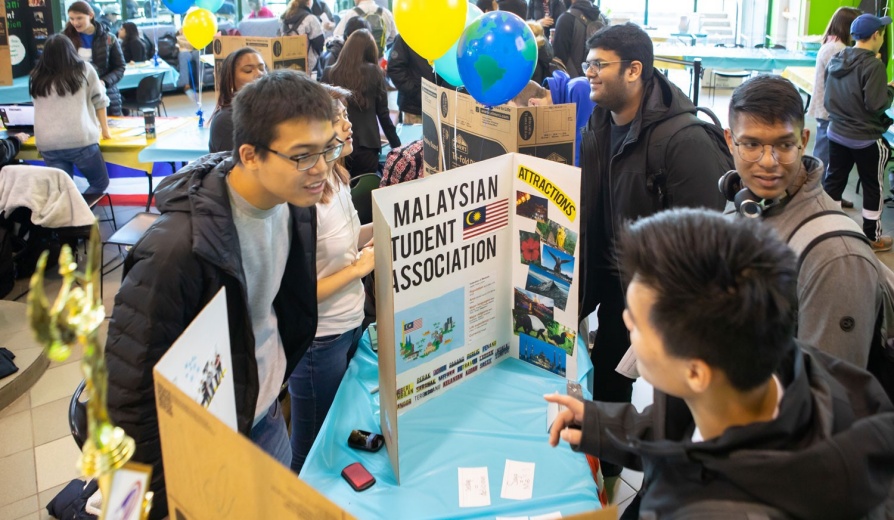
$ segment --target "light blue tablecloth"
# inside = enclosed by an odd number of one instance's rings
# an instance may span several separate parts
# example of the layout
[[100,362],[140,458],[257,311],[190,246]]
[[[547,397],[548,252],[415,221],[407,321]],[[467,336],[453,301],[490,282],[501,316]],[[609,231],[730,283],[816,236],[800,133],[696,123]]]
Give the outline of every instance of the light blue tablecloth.
[[118,85],[120,90],[136,88],[142,78],[151,75],[164,72],[163,89],[174,89],[178,83],[179,73],[166,62],[160,59],[156,67],[152,60],[139,64],[141,66],[129,65],[126,67],[124,75]]
[[[571,451],[566,444],[552,449],[547,442],[545,393],[565,392],[565,380],[519,360],[508,359],[429,402],[400,416],[399,431],[401,442],[401,485],[397,486],[385,447],[375,454],[348,448],[346,441],[352,428],[379,432],[379,394],[369,394],[378,384],[377,356],[370,350],[368,336],[364,334],[360,347],[343,380],[331,410],[301,472],[301,478],[353,515],[363,519],[492,518],[496,516],[526,516],[559,511],[565,516],[599,508],[596,486],[584,456]],[[458,508],[458,467],[488,467],[491,507]],[[524,502],[499,498],[506,459],[536,463],[533,498]],[[359,460],[378,481],[364,492],[354,492],[339,474],[343,468]]]
[[[165,73],[163,84],[164,89],[175,89],[179,78],[179,73],[168,64],[160,59],[158,68],[154,66],[151,61],[144,67],[127,66],[124,75],[118,84],[119,90],[134,89],[138,86],[140,80],[144,77],[161,72]],[[28,103],[32,101],[28,91],[29,78],[26,76],[13,79],[13,86],[0,86],[0,104],[19,104]]]
[[677,45],[656,45],[653,52],[657,59],[660,56],[681,58],[687,61],[691,61],[696,58],[701,58],[703,67],[719,69],[739,69],[769,71],[776,70],[781,70],[789,66],[808,66],[815,65],[816,58],[805,53],[776,49],[732,48],[704,46],[700,45],[693,46]]
[[148,163],[161,162],[190,162],[209,153],[210,127],[206,120],[206,127],[198,128],[197,124],[192,124],[160,136],[153,143],[142,150],[138,156],[139,161]]

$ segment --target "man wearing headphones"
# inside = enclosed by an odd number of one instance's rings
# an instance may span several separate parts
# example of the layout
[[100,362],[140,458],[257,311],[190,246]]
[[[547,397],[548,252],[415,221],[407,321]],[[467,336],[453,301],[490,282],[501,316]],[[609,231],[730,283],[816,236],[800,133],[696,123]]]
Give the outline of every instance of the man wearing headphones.
[[825,193],[821,184],[825,167],[818,159],[804,154],[811,133],[805,127],[802,100],[797,90],[789,81],[778,76],[759,76],[745,82],[734,91],[729,104],[729,125],[725,135],[737,169],[720,178],[721,193],[734,203],[738,214],[743,217],[760,218],[775,229],[780,237],[799,253],[798,299],[799,303],[797,339],[866,369],[883,295],[880,281],[884,280],[885,267],[878,261],[859,225],[841,212],[838,204]]

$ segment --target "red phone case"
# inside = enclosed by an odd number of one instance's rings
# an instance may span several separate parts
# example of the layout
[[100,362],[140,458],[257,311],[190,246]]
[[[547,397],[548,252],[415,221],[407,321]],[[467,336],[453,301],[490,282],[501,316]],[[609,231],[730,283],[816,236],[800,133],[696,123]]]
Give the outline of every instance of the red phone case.
[[375,483],[375,479],[358,461],[349,465],[342,470],[341,475],[351,486],[356,491],[362,491],[369,488]]

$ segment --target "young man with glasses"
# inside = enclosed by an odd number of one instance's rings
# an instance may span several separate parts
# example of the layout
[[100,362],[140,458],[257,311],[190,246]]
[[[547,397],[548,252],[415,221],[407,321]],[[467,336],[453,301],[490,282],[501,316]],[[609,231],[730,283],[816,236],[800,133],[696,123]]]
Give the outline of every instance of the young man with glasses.
[[[721,190],[729,200],[735,200],[741,215],[759,217],[776,230],[781,239],[786,241],[810,222],[815,222],[825,212],[840,212],[839,205],[822,189],[823,165],[818,159],[804,154],[811,132],[805,128],[803,102],[797,90],[789,81],[778,76],[759,76],[745,82],[733,92],[729,105],[729,128],[724,132],[737,169],[728,173],[720,182]],[[799,305],[797,337],[825,352],[863,368],[867,368],[883,296],[880,282],[884,281],[885,270],[857,229],[855,236],[836,236],[820,241],[803,256],[798,276],[798,295]],[[833,233],[850,229],[846,220],[825,220],[819,234]],[[751,212],[741,209],[750,201],[761,209]]]
[[885,40],[885,29],[893,20],[889,17],[878,17],[863,13],[852,22],[850,31],[855,43],[853,47],[844,49],[831,58],[826,73],[824,106],[829,113],[830,122],[827,132],[829,143],[829,163],[826,177],[823,182],[824,188],[839,205],[849,176],[855,164],[863,190],[863,231],[872,242],[873,251],[890,251],[894,242],[890,236],[882,235],[880,219],[883,209],[883,176],[889,153],[888,146],[882,135],[893,122],[886,112],[894,100],[894,82],[888,83],[885,65],[877,56]]
[[109,372],[108,402],[111,419],[137,441],[134,461],[153,464],[154,519],[167,514],[152,374],[153,366],[221,287],[226,287],[238,430],[287,467],[291,461],[289,438],[277,398],[283,385],[314,338],[317,322],[315,250],[316,246],[316,218],[314,206],[320,199],[333,162],[339,157],[343,146],[336,138],[331,98],[321,86],[301,73],[281,69],[243,87],[233,101],[234,151],[208,155],[160,182],[156,199],[161,216],[129,253],[125,261],[123,282],[116,296],[105,353]]
[[[652,214],[666,208],[686,206],[723,210],[725,202],[716,189],[717,179],[734,166],[720,130],[700,124],[694,115],[695,107],[683,92],[653,68],[653,49],[650,37],[638,26],[631,23],[606,27],[587,41],[588,52],[584,66],[590,89],[590,97],[597,105],[582,136],[581,150],[582,188],[581,257],[583,266],[580,298],[581,319],[589,316],[598,305],[598,327],[591,357],[594,365],[594,399],[609,402],[630,402],[633,380],[617,372],[616,367],[631,344],[621,316],[624,308],[624,290],[614,258],[614,238],[624,222]],[[663,138],[659,135],[682,120],[685,126]],[[604,465],[605,476],[620,474],[620,467]]]

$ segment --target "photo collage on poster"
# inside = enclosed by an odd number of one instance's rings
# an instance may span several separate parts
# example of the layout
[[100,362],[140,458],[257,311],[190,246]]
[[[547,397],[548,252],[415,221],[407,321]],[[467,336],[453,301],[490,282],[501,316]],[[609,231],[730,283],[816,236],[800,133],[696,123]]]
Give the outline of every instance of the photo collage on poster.
[[[566,358],[574,355],[576,336],[575,329],[564,325],[556,319],[556,311],[566,311],[575,265],[575,250],[578,240],[578,233],[565,227],[549,218],[549,206],[547,198],[523,191],[516,191],[516,215],[533,222],[533,231],[519,230],[519,261],[527,270],[524,287],[515,286],[512,313],[513,333],[519,337],[519,359],[564,377],[566,373]],[[518,228],[531,228],[520,223]]]

